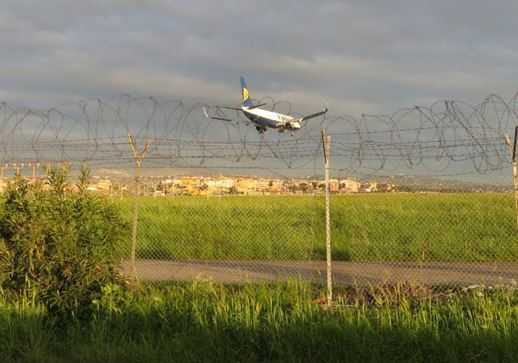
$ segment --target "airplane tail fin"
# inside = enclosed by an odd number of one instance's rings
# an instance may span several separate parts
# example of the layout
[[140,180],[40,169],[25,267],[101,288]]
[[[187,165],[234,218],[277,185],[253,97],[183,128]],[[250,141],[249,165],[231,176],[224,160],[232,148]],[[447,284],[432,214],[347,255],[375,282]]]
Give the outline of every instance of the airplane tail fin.
[[241,84],[242,98],[243,106],[248,107],[252,107],[253,105],[253,101],[251,100],[250,95],[243,76],[241,76],[240,81],[241,79]]

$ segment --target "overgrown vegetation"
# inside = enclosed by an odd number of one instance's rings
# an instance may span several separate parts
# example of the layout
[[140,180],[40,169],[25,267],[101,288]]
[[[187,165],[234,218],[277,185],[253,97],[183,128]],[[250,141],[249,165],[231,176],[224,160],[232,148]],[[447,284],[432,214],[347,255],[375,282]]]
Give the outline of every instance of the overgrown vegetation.
[[431,361],[435,362],[468,361],[518,361],[518,295],[514,288],[488,288],[480,287],[439,291],[409,283],[385,284],[337,291],[337,305],[329,310],[321,304],[325,291],[317,287],[294,281],[285,284],[225,286],[207,281],[142,286],[140,292],[114,286],[105,286],[101,297],[94,301],[94,319],[87,324],[69,323],[58,338],[53,331],[40,329],[47,312],[38,306],[0,299],[0,361],[27,361],[50,362],[59,361],[102,362],[256,362],[269,361],[280,362]]
[[89,180],[89,169],[83,165],[78,184],[72,188],[67,186],[68,166],[47,169],[48,181],[31,183],[19,177],[10,185],[0,201],[0,261],[1,275],[0,286],[4,294],[12,294],[18,298],[43,304],[50,315],[62,318],[80,318],[89,315],[92,300],[99,297],[103,287],[123,280],[117,269],[118,262],[116,252],[117,245],[121,243],[124,231],[124,224],[117,209],[107,199],[87,192]]
[[[230,362],[445,361],[518,361],[518,293],[514,287],[478,287],[449,290],[438,290],[410,283],[384,284],[336,290],[334,307],[325,305],[325,289],[302,282],[230,286],[204,281],[181,283],[143,284],[139,290],[126,289],[122,278],[117,271],[117,255],[124,254],[124,247],[120,245],[125,227],[117,208],[102,197],[86,193],[89,171],[85,168],[75,191],[65,186],[68,169],[49,169],[47,184],[30,184],[19,177],[2,198],[0,208],[0,362],[165,362],[189,362],[212,361]],[[484,259],[491,250],[493,258],[506,260],[516,258],[513,218],[497,224],[497,219],[512,216],[512,200],[506,195],[482,195],[467,199],[462,195],[430,196],[387,196],[340,198],[335,199],[333,219],[335,246],[345,259],[378,258],[381,250],[387,258],[415,258],[416,254],[449,260],[446,249],[459,252],[454,258]],[[244,197],[215,199],[181,198],[174,201],[154,200],[143,201],[139,229],[141,252],[167,252],[169,257],[228,257],[261,258],[274,256],[306,258],[320,249],[322,215],[321,200],[313,198],[276,198],[260,205],[256,199]],[[437,239],[442,243],[419,244],[423,236]],[[478,227],[461,225],[468,215]],[[477,237],[478,249],[469,249],[472,237]],[[499,245],[493,244],[494,238],[509,238]],[[392,244],[402,247],[392,253]],[[340,245],[341,237],[349,243]]]
[[[460,193],[456,194],[422,193],[417,194],[387,193],[382,194],[335,196],[331,197],[331,224],[334,260],[369,261],[446,261],[513,262],[518,260],[518,243],[513,193]],[[143,258],[266,259],[293,259],[298,260],[325,259],[324,199],[320,196],[226,196],[215,197],[143,198],[140,202],[138,255]],[[126,220],[131,218],[131,199],[114,200],[123,210]],[[129,245],[122,254],[129,255]]]

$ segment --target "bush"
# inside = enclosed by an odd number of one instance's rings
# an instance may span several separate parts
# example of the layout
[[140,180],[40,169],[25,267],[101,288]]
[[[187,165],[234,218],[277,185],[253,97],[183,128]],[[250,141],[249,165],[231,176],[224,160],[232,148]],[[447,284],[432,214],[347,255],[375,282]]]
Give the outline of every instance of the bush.
[[55,316],[68,318],[87,316],[93,300],[99,297],[102,287],[108,284],[121,283],[123,278],[117,267],[116,246],[123,240],[125,228],[118,210],[106,198],[87,192],[89,180],[89,168],[82,166],[80,179],[75,188],[68,187],[66,182],[69,170],[68,166],[47,169],[48,184],[39,182],[31,184],[19,176],[8,188],[0,203],[0,267],[1,271],[0,286],[4,291],[31,298],[43,303],[51,314]]

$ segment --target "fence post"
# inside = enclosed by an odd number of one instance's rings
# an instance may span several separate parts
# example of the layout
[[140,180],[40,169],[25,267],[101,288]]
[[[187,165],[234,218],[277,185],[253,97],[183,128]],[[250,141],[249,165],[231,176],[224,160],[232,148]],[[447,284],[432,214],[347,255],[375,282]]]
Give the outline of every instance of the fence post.
[[330,137],[327,133],[326,130],[322,130],[322,139],[323,145],[324,163],[325,185],[325,210],[326,214],[325,218],[326,234],[326,248],[327,280],[327,305],[331,307],[333,294],[332,287],[332,268],[331,264],[332,260],[331,251],[331,239],[330,216],[330,190],[329,167]]
[[515,200],[515,208],[516,224],[518,229],[518,167],[516,161],[516,150],[518,134],[518,126],[515,126],[515,131],[514,140],[512,141],[510,137],[506,132],[505,137],[505,141],[508,146],[512,158],[513,176],[513,180]]
[[128,139],[132,149],[134,155],[135,163],[135,182],[136,186],[135,191],[132,212],[132,232],[131,255],[131,275],[138,284],[138,278],[136,270],[136,248],[137,234],[138,212],[139,201],[140,191],[140,182],[142,161],[145,153],[150,145],[146,140],[142,151],[138,151],[135,139],[129,132],[128,135]]

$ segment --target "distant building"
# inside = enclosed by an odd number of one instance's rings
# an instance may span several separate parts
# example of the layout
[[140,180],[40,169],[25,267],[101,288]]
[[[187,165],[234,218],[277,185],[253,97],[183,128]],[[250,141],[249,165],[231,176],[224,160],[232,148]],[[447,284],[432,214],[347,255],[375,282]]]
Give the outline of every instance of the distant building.
[[377,192],[378,190],[378,186],[376,182],[372,181],[369,182],[361,184],[361,188],[360,191],[369,193],[372,192]]
[[158,189],[153,192],[153,197],[165,197],[165,194],[163,190]]
[[220,178],[218,179],[214,179],[206,180],[204,183],[205,186],[208,194],[218,195],[222,194],[226,194],[230,193],[230,188],[232,188],[233,184],[233,180],[228,178]]
[[361,183],[355,180],[349,179],[344,179],[340,180],[340,193],[357,193],[360,191]]
[[98,192],[104,194],[110,194],[112,191],[112,184],[111,180],[107,179],[101,179],[96,183],[97,191]]
[[248,178],[238,178],[238,179],[234,181],[234,188],[237,193],[242,194],[249,194],[255,192],[255,191],[257,187],[257,180]]
[[284,181],[280,179],[270,179],[268,185],[268,192],[271,194],[281,194],[284,190]]
[[378,183],[377,186],[377,191],[380,192],[391,192],[395,191],[395,186],[394,184],[386,183]]
[[302,194],[311,193],[315,190],[311,181],[302,180],[297,182],[298,186],[298,189]]
[[338,193],[340,189],[340,184],[338,179],[330,179],[329,182],[329,189],[330,193]]
[[232,178],[225,177],[221,177],[217,180],[220,188],[226,189],[228,191],[234,184],[234,182]]
[[256,187],[257,191],[262,192],[264,192],[263,193],[268,191],[270,187],[270,179],[264,178],[259,178],[256,182]]
[[[293,194],[322,194],[325,190],[325,182],[321,179],[288,179],[261,177],[229,177],[221,175],[219,176],[204,176],[162,177],[146,176],[141,178],[140,189],[140,194],[150,196],[171,196],[182,195],[203,196],[233,194],[258,195]],[[362,183],[353,179],[345,178],[343,179],[331,179],[329,185],[330,192],[334,194],[341,194],[365,192],[392,192],[396,191],[395,185],[390,183],[380,183],[373,181]],[[92,182],[86,190],[96,193],[121,196],[136,193],[136,185],[133,180],[127,180],[97,176],[92,176]],[[12,179],[0,178],[0,193],[4,192]],[[44,190],[49,190],[48,179],[38,179],[42,184]],[[66,188],[71,191],[77,191],[76,185],[72,183]]]

